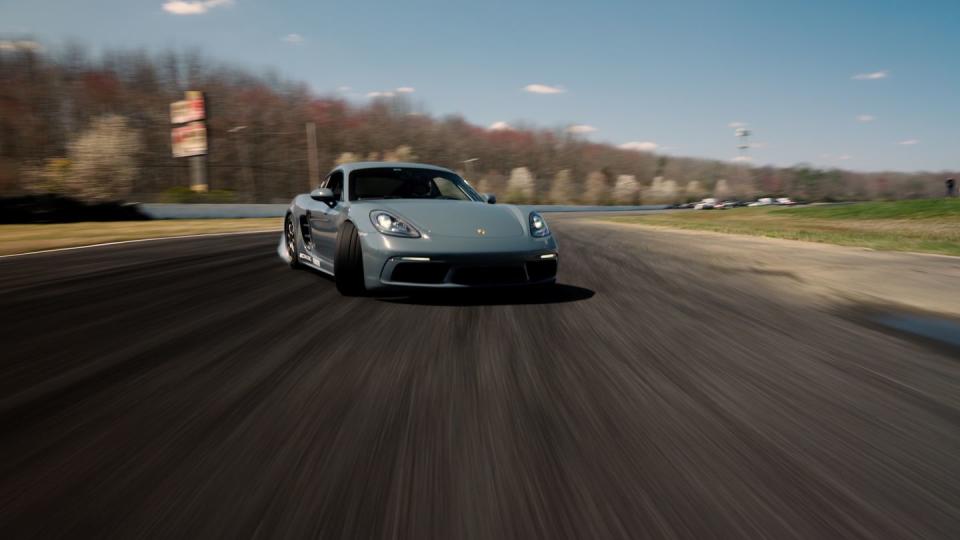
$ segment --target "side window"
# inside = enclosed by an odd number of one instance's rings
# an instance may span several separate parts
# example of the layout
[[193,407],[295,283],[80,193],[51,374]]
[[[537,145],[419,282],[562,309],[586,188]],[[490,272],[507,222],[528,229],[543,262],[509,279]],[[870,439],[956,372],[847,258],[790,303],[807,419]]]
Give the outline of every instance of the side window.
[[343,183],[344,177],[343,172],[338,170],[330,174],[326,182],[326,187],[332,190],[337,200],[342,200],[343,192]]

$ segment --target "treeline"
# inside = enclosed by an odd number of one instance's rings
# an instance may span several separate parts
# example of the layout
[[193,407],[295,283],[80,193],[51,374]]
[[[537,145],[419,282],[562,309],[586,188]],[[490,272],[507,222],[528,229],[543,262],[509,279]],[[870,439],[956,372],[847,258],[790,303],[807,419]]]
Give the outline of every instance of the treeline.
[[314,95],[306,85],[217,63],[198,53],[107,52],[95,58],[77,45],[46,53],[31,47],[7,47],[0,50],[0,196],[55,192],[92,200],[190,200],[187,161],[171,158],[169,104],[182,98],[184,90],[203,90],[207,95],[210,111],[209,200],[280,202],[309,188],[306,123],[317,125],[317,150],[323,171],[342,161],[390,159],[429,162],[458,170],[482,191],[497,193],[503,200],[566,203],[669,203],[711,196],[733,198],[785,195],[806,200],[853,200],[939,196],[945,173],[858,173],[836,169],[755,167],[704,159],[670,157],[593,143],[558,129],[487,130],[456,116],[433,118],[402,96],[375,100],[360,106],[336,97]]

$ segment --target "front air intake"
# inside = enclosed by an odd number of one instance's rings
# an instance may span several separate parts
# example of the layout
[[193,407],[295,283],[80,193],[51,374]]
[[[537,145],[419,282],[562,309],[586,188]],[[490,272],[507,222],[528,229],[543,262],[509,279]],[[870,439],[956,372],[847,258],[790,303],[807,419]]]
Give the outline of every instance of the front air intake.
[[415,263],[400,263],[396,265],[391,274],[391,281],[399,283],[438,284],[443,283],[449,270],[449,264],[443,263],[436,263],[419,262]]

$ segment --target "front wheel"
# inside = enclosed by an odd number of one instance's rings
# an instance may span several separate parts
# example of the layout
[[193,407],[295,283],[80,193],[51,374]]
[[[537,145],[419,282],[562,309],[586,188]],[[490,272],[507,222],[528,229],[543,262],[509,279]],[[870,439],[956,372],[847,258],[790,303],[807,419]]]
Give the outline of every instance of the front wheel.
[[336,250],[334,264],[334,271],[336,286],[339,292],[346,296],[361,296],[365,291],[362,256],[362,250],[358,233],[354,224],[348,221],[343,224],[338,233],[336,243]]
[[301,264],[299,261],[299,249],[296,234],[296,227],[292,216],[288,215],[285,220],[284,237],[287,254],[289,259],[288,263],[291,268],[296,269],[300,268]]

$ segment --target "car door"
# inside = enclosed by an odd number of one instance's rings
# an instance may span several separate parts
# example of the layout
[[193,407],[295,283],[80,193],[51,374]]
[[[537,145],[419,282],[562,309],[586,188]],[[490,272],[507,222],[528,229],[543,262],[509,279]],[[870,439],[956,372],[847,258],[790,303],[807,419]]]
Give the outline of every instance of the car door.
[[337,229],[340,214],[343,210],[343,188],[344,176],[342,171],[338,170],[330,174],[322,185],[332,190],[335,196],[334,201],[330,204],[316,200],[307,211],[307,218],[310,228],[314,254],[321,260],[322,266],[332,271],[335,254]]

